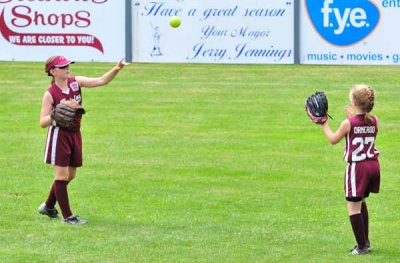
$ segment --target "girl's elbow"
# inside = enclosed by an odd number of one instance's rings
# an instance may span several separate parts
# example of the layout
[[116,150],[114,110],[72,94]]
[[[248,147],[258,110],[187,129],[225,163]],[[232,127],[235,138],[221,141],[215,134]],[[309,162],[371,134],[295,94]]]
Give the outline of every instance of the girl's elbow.
[[331,145],[334,145],[338,143],[339,141],[333,138],[330,138],[329,141]]
[[41,119],[39,122],[40,127],[42,128],[46,128],[50,125],[45,119]]
[[100,80],[96,83],[95,83],[94,87],[100,87],[108,84],[110,81],[107,81],[106,79],[102,79]]
[[328,141],[331,145],[335,145],[337,142],[337,141],[333,136],[329,136],[327,135],[326,137]]

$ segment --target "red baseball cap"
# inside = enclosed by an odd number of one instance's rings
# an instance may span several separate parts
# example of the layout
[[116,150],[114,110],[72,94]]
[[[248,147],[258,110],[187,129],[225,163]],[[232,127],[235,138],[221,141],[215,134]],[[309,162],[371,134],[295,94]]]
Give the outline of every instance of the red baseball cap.
[[63,67],[68,65],[71,64],[75,63],[75,61],[71,61],[66,58],[63,56],[55,56],[46,63],[45,68],[45,72],[48,74],[50,74],[49,71],[54,68],[57,67]]

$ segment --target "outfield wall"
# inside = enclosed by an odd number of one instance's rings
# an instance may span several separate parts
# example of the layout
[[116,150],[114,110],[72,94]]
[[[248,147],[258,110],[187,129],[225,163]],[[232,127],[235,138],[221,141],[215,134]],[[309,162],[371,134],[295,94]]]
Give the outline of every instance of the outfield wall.
[[[139,62],[219,63],[272,64],[400,64],[400,48],[397,40],[397,26],[400,13],[400,0],[227,0],[223,1],[203,0],[165,0],[161,1],[143,0],[0,0],[0,60],[11,61],[42,61],[53,54],[61,54],[78,61],[90,61],[111,62],[124,58],[128,61]],[[176,15],[182,18],[182,25],[178,28],[171,28],[168,23],[169,18]]]
[[[133,30],[133,46],[132,57],[134,62],[177,62],[200,63],[259,63],[290,64],[294,63],[294,8],[293,1],[272,0],[268,1],[250,0],[241,1],[189,0],[174,0],[158,2],[150,0],[137,0],[133,6],[132,26]],[[171,28],[168,21],[170,16],[180,16],[182,23],[179,28]]]
[[306,64],[370,64],[374,65],[389,64],[400,64],[400,57],[399,31],[398,30],[400,14],[400,0],[383,0],[379,1],[369,0],[306,0],[301,2],[300,16],[300,48],[300,62]]
[[81,61],[115,61],[125,57],[125,2],[121,0],[0,0],[0,60],[33,61],[45,61],[50,55],[62,54],[74,60]]

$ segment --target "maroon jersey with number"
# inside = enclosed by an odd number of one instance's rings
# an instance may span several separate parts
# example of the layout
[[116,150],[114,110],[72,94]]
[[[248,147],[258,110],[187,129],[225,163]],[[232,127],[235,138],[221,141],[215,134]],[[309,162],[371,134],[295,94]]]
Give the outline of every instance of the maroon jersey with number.
[[[82,105],[81,89],[78,82],[76,81],[74,77],[70,77],[69,79],[68,77],[68,90],[64,93],[54,82],[52,85],[48,90],[48,91],[51,95],[53,99],[53,108],[54,108],[60,103],[63,101],[69,100],[74,101]],[[78,131],[80,127],[81,117],[81,116],[79,116],[75,119],[75,123]]]
[[345,151],[344,159],[347,163],[344,181],[344,189],[347,200],[352,200],[351,198],[358,198],[353,200],[358,201],[365,197],[368,197],[370,193],[378,193],[380,186],[380,167],[378,159],[379,152],[375,147],[375,141],[378,131],[376,118],[373,115],[373,120],[371,124],[366,123],[364,114],[360,115],[356,115],[350,118],[350,130],[346,136]]
[[350,130],[346,136],[345,147],[344,160],[348,162],[356,162],[363,161],[369,159],[378,159],[379,151],[375,147],[375,141],[378,131],[377,123],[376,118],[372,116],[373,119],[372,124],[367,124],[365,120],[365,114],[360,115],[356,115],[350,118],[349,117],[350,125]]
[[[78,167],[82,166],[82,140],[80,130],[81,115],[75,119],[76,124],[78,128],[74,131],[66,130],[60,127],[51,125],[49,127],[46,141],[44,162],[46,163],[64,167],[69,166],[74,167]],[[68,91],[64,92],[54,83],[52,85],[48,90],[53,99],[53,108],[64,100],[73,100],[82,105],[81,89],[76,79],[72,77],[68,79]]]

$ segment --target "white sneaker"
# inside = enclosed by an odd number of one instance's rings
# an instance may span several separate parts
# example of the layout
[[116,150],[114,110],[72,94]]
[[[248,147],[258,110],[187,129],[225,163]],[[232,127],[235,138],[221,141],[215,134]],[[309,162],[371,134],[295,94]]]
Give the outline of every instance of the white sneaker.
[[367,247],[362,249],[359,249],[357,245],[352,251],[351,249],[351,254],[354,255],[365,255],[369,254],[369,251]]
[[75,225],[85,224],[89,221],[82,219],[81,219],[77,216],[73,215],[67,218],[66,219],[62,218],[62,223],[70,224]]
[[51,209],[47,208],[46,204],[44,203],[42,203],[38,208],[38,212],[43,215],[46,215],[51,218],[57,218],[58,216],[58,212],[55,208]]

